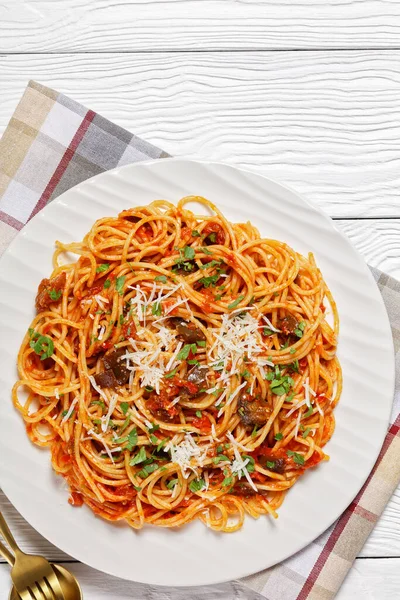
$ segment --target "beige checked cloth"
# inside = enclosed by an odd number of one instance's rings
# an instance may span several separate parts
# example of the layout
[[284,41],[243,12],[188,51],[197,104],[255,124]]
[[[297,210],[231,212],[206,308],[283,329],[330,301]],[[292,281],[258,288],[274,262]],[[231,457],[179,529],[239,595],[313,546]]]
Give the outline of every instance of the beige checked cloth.
[[[151,158],[164,158],[167,154],[60,93],[34,82],[30,82],[0,142],[0,250],[4,251],[15,235],[34,214],[67,189],[96,174],[121,165]],[[400,480],[400,288],[400,283],[382,273],[373,271],[390,316],[396,351],[396,391],[391,423],[378,460],[364,487],[336,523],[306,548],[282,563],[248,578],[218,586],[199,588],[165,588],[136,584],[132,584],[132,598],[139,600],[185,600],[231,600],[235,599],[300,600],[330,600],[336,593]]]

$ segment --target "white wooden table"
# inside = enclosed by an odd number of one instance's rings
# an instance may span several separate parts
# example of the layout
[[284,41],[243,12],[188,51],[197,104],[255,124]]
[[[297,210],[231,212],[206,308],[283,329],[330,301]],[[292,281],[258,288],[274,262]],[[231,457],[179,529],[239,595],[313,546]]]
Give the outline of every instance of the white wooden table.
[[[400,0],[234,0],[26,0],[1,0],[0,5],[0,136],[30,78],[67,94],[174,155],[220,160],[248,167],[289,184],[325,209],[371,264],[400,279]],[[364,600],[383,600],[400,598],[400,493],[398,489],[338,594],[338,600],[353,600],[356,594]],[[132,584],[101,575],[74,561],[42,539],[1,496],[0,503],[19,542],[28,551],[44,552],[50,559],[67,564],[80,577],[87,600],[142,600]],[[0,598],[6,598],[9,583],[7,566],[0,562]]]

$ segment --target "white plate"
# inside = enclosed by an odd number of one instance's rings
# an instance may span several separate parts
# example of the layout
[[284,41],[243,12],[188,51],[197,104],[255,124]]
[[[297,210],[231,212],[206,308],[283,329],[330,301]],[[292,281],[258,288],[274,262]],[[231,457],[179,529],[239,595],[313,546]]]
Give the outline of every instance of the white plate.
[[[66,192],[34,217],[9,247],[0,263],[0,384],[1,402],[0,437],[0,482],[7,496],[24,518],[51,542],[67,553],[93,567],[116,576],[144,583],[184,586],[216,583],[245,576],[283,560],[310,543],[336,519],[356,495],[374,464],[386,432],[394,390],[394,356],[389,322],[381,296],[368,268],[346,238],[336,231],[330,219],[291,190],[256,174],[225,165],[169,159],[127,166],[97,176]],[[10,389],[16,377],[16,356],[22,338],[33,316],[35,294],[39,281],[50,273],[55,239],[67,242],[81,240],[97,218],[116,214],[123,209],[162,198],[173,201],[190,194],[203,195],[218,205],[230,220],[254,222],[263,236],[284,240],[301,253],[314,252],[319,266],[337,302],[341,322],[339,357],[343,368],[344,384],[342,398],[336,412],[337,428],[327,448],[332,460],[305,474],[288,494],[276,520],[262,516],[257,522],[248,516],[242,530],[233,534],[217,534],[196,521],[179,530],[147,527],[137,532],[122,524],[114,525],[95,517],[88,508],[73,508],[67,502],[68,494],[62,479],[51,472],[49,452],[32,446],[25,433],[23,422],[10,401]]]

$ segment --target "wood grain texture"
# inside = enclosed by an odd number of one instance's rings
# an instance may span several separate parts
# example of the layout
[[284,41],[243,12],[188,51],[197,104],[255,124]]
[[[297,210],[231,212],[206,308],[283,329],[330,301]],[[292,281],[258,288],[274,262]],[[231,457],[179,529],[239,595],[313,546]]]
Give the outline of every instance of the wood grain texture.
[[111,51],[227,49],[261,49],[399,47],[400,21],[400,3],[389,0],[331,0],[327,2],[315,0],[133,0],[122,2],[118,0],[65,0],[56,2],[45,0],[3,0],[0,9],[1,24],[0,51],[17,52],[92,51]]
[[[400,586],[399,559],[387,558],[389,559],[357,559],[335,598],[339,600],[353,600],[356,596],[362,600],[397,600]],[[115,578],[80,564],[67,563],[63,565],[74,574],[80,582],[85,600],[189,600],[193,600],[196,589],[178,588],[174,590],[173,595],[166,593],[166,588],[159,588],[154,586],[146,593],[141,585]],[[202,600],[250,600],[254,597],[248,589],[238,585],[234,585],[234,597],[232,593],[232,587],[229,583],[209,588],[203,588]],[[0,594],[2,599],[6,600],[10,585],[9,566],[0,563]]]
[[225,161],[254,169],[290,185],[337,217],[372,216],[400,216],[399,190],[400,184],[400,51],[380,52],[311,52],[272,52],[210,53],[42,55],[16,55],[0,56],[0,133],[3,131],[29,79],[33,78],[69,95],[175,155]]
[[352,243],[360,252],[368,264],[381,270],[391,276],[400,280],[400,219],[371,219],[366,220],[335,220],[334,225],[349,238]]

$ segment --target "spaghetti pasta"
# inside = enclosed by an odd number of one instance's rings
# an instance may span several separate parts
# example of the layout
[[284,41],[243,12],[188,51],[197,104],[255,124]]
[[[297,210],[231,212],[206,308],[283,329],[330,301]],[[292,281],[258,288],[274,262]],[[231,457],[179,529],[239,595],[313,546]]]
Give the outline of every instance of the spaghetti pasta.
[[[97,221],[81,243],[56,243],[52,276],[41,282],[36,300],[37,314],[23,340],[18,357],[19,379],[13,387],[13,402],[22,415],[32,443],[50,448],[53,469],[67,480],[72,505],[86,504],[94,513],[112,521],[123,520],[136,529],[148,524],[176,528],[196,518],[215,530],[230,532],[241,528],[246,514],[256,518],[264,513],[275,517],[287,491],[306,470],[329,458],[322,452],[335,427],[333,412],[342,391],[341,371],[336,352],[339,323],[336,305],[311,253],[306,258],[281,241],[262,239],[253,224],[231,224],[211,202],[201,197],[186,197],[174,205],[162,199]],[[210,212],[207,216],[193,214],[186,205],[196,200]],[[63,264],[63,253],[79,255],[75,263]],[[328,323],[327,309],[332,313],[333,326]],[[21,390],[28,390],[22,401]]]

